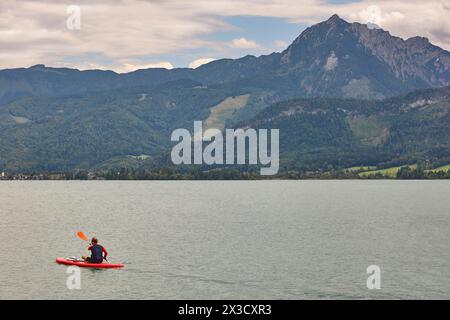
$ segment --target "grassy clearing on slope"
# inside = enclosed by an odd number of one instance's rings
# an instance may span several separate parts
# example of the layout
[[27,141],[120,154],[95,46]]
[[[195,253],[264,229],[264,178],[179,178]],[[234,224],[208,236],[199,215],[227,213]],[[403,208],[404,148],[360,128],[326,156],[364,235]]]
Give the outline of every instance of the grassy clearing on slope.
[[397,174],[400,169],[404,167],[408,167],[412,169],[416,169],[417,168],[417,164],[413,165],[403,166],[394,167],[378,170],[368,171],[359,173],[359,176],[362,177],[368,177],[368,176],[380,174],[387,177],[396,177]]
[[389,136],[389,130],[386,124],[375,116],[366,117],[360,116],[354,117],[350,116],[347,117],[347,121],[353,133],[363,144],[368,145],[375,145],[375,146],[383,144]]
[[251,95],[248,94],[235,97],[229,97],[211,109],[211,113],[206,121],[204,130],[215,128],[220,130],[224,130],[225,122],[232,117],[233,113],[246,105],[250,96]]
[[349,172],[359,172],[372,171],[376,170],[376,166],[355,166],[353,167],[352,167],[344,169],[344,171]]

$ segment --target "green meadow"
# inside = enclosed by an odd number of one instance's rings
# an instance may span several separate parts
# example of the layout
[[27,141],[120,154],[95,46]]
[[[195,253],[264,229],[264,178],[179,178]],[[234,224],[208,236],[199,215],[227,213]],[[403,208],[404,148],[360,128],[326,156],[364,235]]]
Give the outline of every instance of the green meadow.
[[448,172],[450,169],[450,164],[448,165],[439,167],[434,169],[428,170],[425,171],[432,172],[437,172],[441,171]]
[[[409,165],[399,166],[376,170],[376,167],[367,166],[351,167],[344,170],[347,172],[360,172],[357,174],[361,177],[366,178],[370,176],[376,175],[380,175],[392,178],[395,178],[397,174],[401,168],[409,167],[411,169],[417,169],[418,165],[414,164],[415,165]],[[450,164],[429,170],[425,170],[425,172],[432,172],[434,173],[442,171],[447,172],[450,170]]]

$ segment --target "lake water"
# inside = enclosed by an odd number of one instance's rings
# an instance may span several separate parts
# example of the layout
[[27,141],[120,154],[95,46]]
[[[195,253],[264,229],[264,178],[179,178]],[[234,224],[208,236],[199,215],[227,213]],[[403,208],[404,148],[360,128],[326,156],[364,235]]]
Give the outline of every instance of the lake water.
[[[450,299],[450,181],[289,181],[175,182],[0,182],[0,299],[291,299]],[[88,237],[96,235],[109,252],[110,262],[125,262],[125,268],[118,270],[81,269],[81,290],[68,290],[66,284],[66,267],[55,263],[55,257],[80,256],[87,253],[86,244],[74,235],[81,229]],[[367,290],[367,268],[370,264],[381,267],[381,290]]]

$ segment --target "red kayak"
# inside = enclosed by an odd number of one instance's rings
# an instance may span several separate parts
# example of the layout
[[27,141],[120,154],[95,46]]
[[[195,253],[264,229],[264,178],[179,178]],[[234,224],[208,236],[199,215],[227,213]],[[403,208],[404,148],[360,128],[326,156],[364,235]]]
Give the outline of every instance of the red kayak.
[[65,258],[57,258],[56,261],[59,264],[70,265],[74,265],[79,267],[96,268],[121,268],[125,266],[122,264],[102,263],[91,263],[83,261],[73,260]]

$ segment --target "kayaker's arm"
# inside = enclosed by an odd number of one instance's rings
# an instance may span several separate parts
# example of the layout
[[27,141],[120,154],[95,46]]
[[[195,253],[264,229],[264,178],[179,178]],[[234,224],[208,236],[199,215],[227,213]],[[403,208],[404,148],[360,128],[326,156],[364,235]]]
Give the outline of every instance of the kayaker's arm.
[[104,254],[104,259],[106,259],[108,254],[108,253],[104,247],[102,247],[102,250]]

